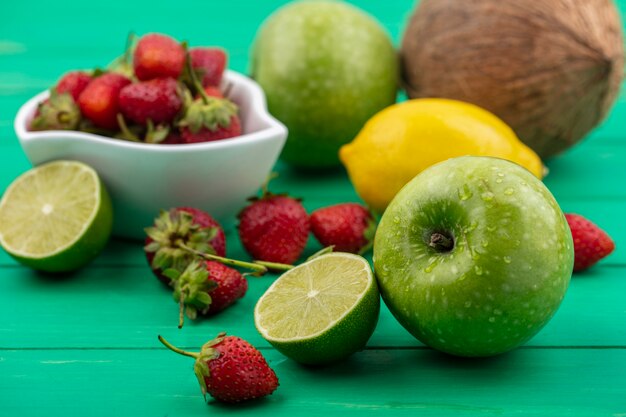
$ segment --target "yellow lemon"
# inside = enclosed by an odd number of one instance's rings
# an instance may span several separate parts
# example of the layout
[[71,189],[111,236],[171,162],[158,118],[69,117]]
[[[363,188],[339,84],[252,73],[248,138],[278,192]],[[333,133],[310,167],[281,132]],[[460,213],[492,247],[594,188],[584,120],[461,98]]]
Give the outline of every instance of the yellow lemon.
[[375,211],[382,212],[401,188],[420,172],[432,165],[450,158],[467,155],[499,157],[519,164],[541,179],[545,169],[537,154],[519,140],[511,128],[493,114],[475,105],[454,100],[429,98],[411,100],[391,106],[374,115],[365,125],[353,141],[340,149],[339,155],[358,194]]

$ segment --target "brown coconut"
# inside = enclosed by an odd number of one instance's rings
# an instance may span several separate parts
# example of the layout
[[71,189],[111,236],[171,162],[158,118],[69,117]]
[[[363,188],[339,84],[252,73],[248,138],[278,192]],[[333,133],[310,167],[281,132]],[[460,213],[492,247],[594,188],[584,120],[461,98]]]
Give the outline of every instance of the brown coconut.
[[403,77],[409,97],[443,97],[472,102],[495,113],[512,127],[520,138],[544,158],[557,154],[579,141],[606,116],[618,94],[624,70],[624,48],[619,15],[611,0],[423,0],[416,9],[405,32],[402,45]]

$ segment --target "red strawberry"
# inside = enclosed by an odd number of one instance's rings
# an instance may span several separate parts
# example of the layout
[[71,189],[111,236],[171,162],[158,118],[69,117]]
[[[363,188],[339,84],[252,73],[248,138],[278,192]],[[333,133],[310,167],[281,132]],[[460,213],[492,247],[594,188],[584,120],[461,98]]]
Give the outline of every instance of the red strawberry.
[[212,86],[207,86],[203,88],[205,92],[208,96],[222,99],[225,98],[221,91],[218,87]]
[[189,52],[192,67],[196,72],[202,86],[219,86],[226,66],[227,58],[225,51],[219,48],[192,48]]
[[207,213],[197,209],[188,207],[181,207],[162,212],[155,220],[154,225],[145,229],[147,236],[144,248],[148,262],[158,279],[169,285],[172,280],[162,274],[164,270],[172,268],[182,272],[195,257],[189,253],[181,250],[172,242],[181,242],[195,250],[205,253],[211,253],[224,257],[226,252],[225,243],[225,234],[220,224]]
[[145,81],[155,78],[163,78],[165,77],[178,78],[181,74],[183,70],[185,61],[185,51],[183,46],[170,37],[161,34],[154,33],[143,36],[137,43],[133,58],[133,63],[135,74],[139,80]]
[[158,336],[159,340],[169,349],[177,353],[195,358],[194,371],[204,395],[209,394],[217,400],[229,403],[235,403],[263,397],[272,394],[280,384],[276,375],[260,352],[246,341],[238,337],[228,336],[224,333],[220,333],[216,339],[210,341],[203,345],[200,352],[187,352],[175,347],[165,340],[162,336]]
[[130,80],[124,76],[116,73],[107,73],[96,78],[90,83],[86,87],[79,96],[78,103],[83,116],[92,121],[95,126],[113,130],[118,129],[117,115],[120,111],[119,104],[119,94],[121,89],[130,83]]
[[126,85],[120,92],[119,97],[119,105],[122,113],[125,117],[138,124],[145,125],[149,118],[154,124],[166,123],[170,123],[182,108],[183,104],[178,83],[174,78],[159,78],[147,81]]
[[170,131],[167,136],[160,144],[171,145],[175,145],[183,143],[180,134],[176,131]]
[[236,301],[244,296],[248,289],[248,285],[247,281],[240,272],[215,261],[206,261],[206,269],[209,275],[208,278],[216,283],[217,287],[210,292],[210,295],[212,300],[209,308],[206,314],[214,314],[219,312],[231,305]]
[[306,245],[309,232],[309,218],[300,201],[285,195],[275,195],[264,191],[262,197],[251,199],[252,203],[245,208],[239,215],[239,236],[244,247],[251,256],[259,260],[279,263],[292,264],[300,257]]
[[73,71],[67,73],[60,79],[55,88],[58,94],[69,93],[74,100],[78,100],[79,97],[82,92],[87,86],[91,82],[92,78],[89,74],[79,71]]
[[575,260],[574,263],[574,271],[581,271],[590,267],[614,251],[615,245],[612,239],[601,229],[593,223],[582,216],[575,214],[566,214],[565,216],[569,225],[572,235],[574,243]]
[[195,143],[219,140],[233,137],[240,136],[242,132],[241,123],[237,113],[237,106],[227,99],[221,99],[213,97],[209,97],[206,92],[201,91],[202,97],[193,101],[193,102],[188,108],[184,117],[179,124],[182,138],[185,143]]
[[182,328],[184,320],[184,312],[192,321],[199,315],[209,315],[218,313],[244,296],[248,287],[246,279],[236,270],[214,261],[193,261],[181,272],[171,269],[164,271],[164,275],[170,278],[173,289],[174,300],[180,304],[179,328]]
[[313,212],[310,218],[312,232],[319,242],[324,246],[334,246],[334,250],[342,252],[361,253],[370,248],[376,229],[376,224],[370,212],[364,206],[354,203],[345,203],[319,209]]

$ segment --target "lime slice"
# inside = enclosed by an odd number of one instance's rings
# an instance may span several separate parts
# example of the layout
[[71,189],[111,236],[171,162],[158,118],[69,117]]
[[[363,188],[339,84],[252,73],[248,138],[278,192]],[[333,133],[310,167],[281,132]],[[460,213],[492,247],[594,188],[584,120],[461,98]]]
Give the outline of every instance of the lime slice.
[[112,226],[112,212],[111,203],[107,192],[95,171],[87,165],[72,161],[56,161],[31,169],[13,181],[0,200],[0,243],[5,250],[18,261],[34,269],[50,272],[72,271],[81,267],[93,259],[104,247],[110,235]]
[[346,253],[331,253],[316,258],[284,273],[266,292],[260,299],[255,308],[255,324],[261,335],[280,352],[296,361],[307,364],[318,364],[332,362],[346,357],[363,348],[373,332],[377,322],[380,308],[380,298],[376,282],[368,262],[360,256]]

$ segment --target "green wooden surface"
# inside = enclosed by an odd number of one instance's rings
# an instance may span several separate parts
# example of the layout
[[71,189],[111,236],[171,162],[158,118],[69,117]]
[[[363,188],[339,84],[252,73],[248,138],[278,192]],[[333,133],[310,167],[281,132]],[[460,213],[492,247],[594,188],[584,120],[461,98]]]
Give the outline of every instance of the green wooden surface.
[[[234,307],[212,319],[187,324],[183,331],[176,330],[176,307],[169,292],[150,275],[139,243],[115,240],[91,266],[71,276],[53,279],[20,267],[4,253],[0,251],[0,416],[111,416],[180,416],[240,414],[245,415],[301,416],[325,413],[348,415],[393,415],[474,416],[483,415],[626,416],[626,232],[622,220],[626,211],[626,97],[623,93],[609,119],[578,147],[548,163],[551,171],[545,182],[566,211],[577,212],[592,218],[615,237],[617,252],[592,270],[575,276],[562,306],[552,321],[525,346],[509,354],[486,360],[458,360],[426,349],[397,324],[385,307],[368,348],[344,363],[320,369],[303,368],[275,352],[253,329],[252,311],[255,301],[275,277],[251,279],[249,293]],[[18,107],[28,98],[52,84],[67,69],[104,65],[121,51],[127,32],[161,31],[196,44],[218,44],[230,49],[232,69],[247,71],[248,48],[262,19],[285,1],[231,1],[158,5],[148,2],[58,3],[39,1],[0,3],[0,191],[29,166],[13,133],[12,120]],[[236,408],[202,402],[189,360],[162,350],[155,337],[160,333],[182,346],[194,349],[221,329],[242,336],[261,348],[282,381],[279,390],[266,400]],[[296,174],[279,165],[282,176],[273,184],[277,190],[287,190],[304,197],[307,210],[357,198],[342,170],[316,176]],[[358,1],[353,2],[378,17],[398,41],[411,1]],[[245,258],[234,230],[227,230],[229,255]],[[313,253],[319,246],[311,239],[306,253]],[[626,0],[618,1],[620,9],[626,12]]]

